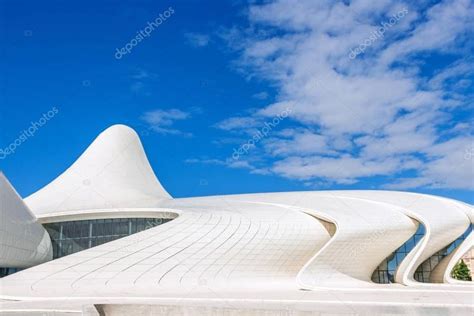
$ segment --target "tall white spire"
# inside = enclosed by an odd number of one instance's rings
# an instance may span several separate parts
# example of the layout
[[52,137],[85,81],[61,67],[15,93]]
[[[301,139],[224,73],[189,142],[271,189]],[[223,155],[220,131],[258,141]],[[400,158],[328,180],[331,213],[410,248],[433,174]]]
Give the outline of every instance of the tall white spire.
[[114,125],[102,132],[78,159],[74,164],[49,184],[24,200],[35,214],[44,214],[78,210],[122,208],[133,207],[137,208],[144,207],[154,207],[164,199],[171,199],[171,197],[162,186],[156,177],[150,165],[138,136],[135,131],[125,125]]

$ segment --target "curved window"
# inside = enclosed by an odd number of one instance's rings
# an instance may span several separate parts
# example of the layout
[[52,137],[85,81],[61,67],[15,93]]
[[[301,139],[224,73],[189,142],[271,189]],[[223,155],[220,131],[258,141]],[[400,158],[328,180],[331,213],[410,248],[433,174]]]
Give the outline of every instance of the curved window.
[[471,223],[465,232],[453,242],[451,244],[437,252],[425,261],[419,266],[415,272],[414,276],[415,280],[426,283],[431,282],[430,279],[431,273],[442,259],[452,253],[467,237],[471,233],[473,229],[473,224]]
[[408,254],[417,244],[425,235],[425,227],[421,224],[414,220],[414,221],[418,226],[417,230],[414,235],[409,238],[406,242],[382,262],[377,268],[374,272],[372,276],[372,281],[376,283],[395,283],[395,274],[398,267],[403,260]]
[[114,218],[110,219],[102,219],[69,221],[43,224],[51,239],[53,247],[53,259],[59,258],[76,252],[96,246],[124,237],[128,236],[165,223],[171,220],[171,218]]

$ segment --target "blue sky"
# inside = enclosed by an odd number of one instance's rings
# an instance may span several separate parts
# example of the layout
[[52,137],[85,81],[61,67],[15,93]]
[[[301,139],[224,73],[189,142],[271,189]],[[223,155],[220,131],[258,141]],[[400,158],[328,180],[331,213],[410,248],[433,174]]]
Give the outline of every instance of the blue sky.
[[[266,2],[224,1],[42,1],[2,1],[0,5],[1,68],[0,123],[0,167],[22,196],[27,196],[51,181],[72,163],[103,129],[118,123],[129,125],[138,132],[155,172],[169,192],[176,197],[254,192],[343,189],[393,189],[438,194],[473,203],[474,151],[472,132],[473,60],[473,1],[420,1],[416,5],[399,1],[337,1],[264,1]],[[58,111],[30,137],[18,142],[21,132],[54,108]],[[117,59],[114,54],[128,43],[130,52]],[[16,141],[15,152],[6,154],[4,150]],[[157,27],[144,29],[153,21]]]

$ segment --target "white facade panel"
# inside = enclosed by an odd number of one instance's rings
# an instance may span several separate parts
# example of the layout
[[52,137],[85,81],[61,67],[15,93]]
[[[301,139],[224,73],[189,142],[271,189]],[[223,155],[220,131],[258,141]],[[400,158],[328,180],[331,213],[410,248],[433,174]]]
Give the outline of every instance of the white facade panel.
[[36,222],[36,218],[29,210],[21,198],[6,178],[3,173],[0,173],[0,267],[5,268],[27,268],[44,262],[52,259],[52,248],[49,236],[44,228]]

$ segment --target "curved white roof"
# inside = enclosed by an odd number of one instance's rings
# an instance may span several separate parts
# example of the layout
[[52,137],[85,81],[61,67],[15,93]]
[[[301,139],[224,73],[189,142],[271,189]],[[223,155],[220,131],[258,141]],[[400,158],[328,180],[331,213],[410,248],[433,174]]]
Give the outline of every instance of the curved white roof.
[[[111,217],[150,216],[162,217],[164,213],[179,214],[177,218],[160,226],[31,268],[0,280],[0,286],[4,298],[33,297],[102,297],[127,298],[131,296],[150,297],[177,295],[184,292],[204,298],[217,293],[232,296],[268,297],[277,293],[298,297],[301,289],[323,293],[342,289],[367,293],[391,293],[395,296],[418,291],[428,296],[447,291],[460,300],[464,308],[471,286],[443,284],[422,284],[414,280],[413,275],[422,262],[460,236],[473,220],[473,206],[451,200],[422,194],[384,191],[328,191],[251,194],[172,199],[156,178],[149,164],[136,133],[122,125],[116,125],[103,132],[74,164],[50,184],[26,199],[33,212],[43,221],[104,217],[112,213]],[[426,235],[401,262],[395,280],[400,284],[376,284],[371,281],[372,274],[378,265],[414,234],[417,228],[414,219],[426,227]],[[446,277],[457,252],[436,273]],[[470,236],[459,251],[473,242]],[[328,228],[328,221],[335,226],[335,232]],[[407,284],[413,292],[402,292]]]
[[161,200],[171,198],[156,177],[148,161],[138,136],[135,131],[124,125],[114,125],[100,134],[75,163],[48,185],[25,199],[25,201],[35,214],[40,214],[92,209],[110,209],[122,207],[147,207],[154,206]]

